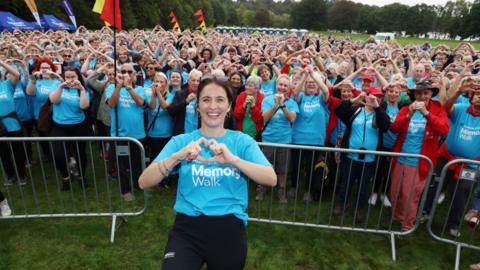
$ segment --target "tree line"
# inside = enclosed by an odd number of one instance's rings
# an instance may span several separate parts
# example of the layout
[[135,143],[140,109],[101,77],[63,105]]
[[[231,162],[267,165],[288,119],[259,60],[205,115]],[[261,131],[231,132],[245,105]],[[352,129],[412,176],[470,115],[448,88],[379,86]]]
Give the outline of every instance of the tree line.
[[[289,0],[278,1],[268,0],[198,0],[194,1],[184,0],[120,0],[122,15],[122,22],[125,29],[142,28],[152,28],[159,23],[166,29],[171,29],[171,24],[168,15],[173,9],[182,29],[188,28],[194,29],[198,24],[193,15],[196,10],[202,8],[208,26],[226,25],[233,26],[271,27],[286,28],[301,28],[313,30],[325,30],[354,31],[368,33],[374,33],[380,31],[397,32],[404,31],[409,35],[421,35],[431,32],[446,33],[452,37],[459,36],[463,38],[480,36],[480,0],[475,0],[471,2],[463,0],[451,1],[444,5],[433,5],[419,4],[411,6],[396,3],[380,7],[361,4],[343,0],[303,0],[299,1]],[[77,22],[91,29],[103,27],[103,22],[91,10],[96,0],[70,0],[75,12]],[[33,18],[24,1],[1,1],[0,10],[9,11],[24,19],[33,21]],[[68,21],[68,17],[62,8],[59,0],[36,0],[39,12],[53,14],[62,19]]]

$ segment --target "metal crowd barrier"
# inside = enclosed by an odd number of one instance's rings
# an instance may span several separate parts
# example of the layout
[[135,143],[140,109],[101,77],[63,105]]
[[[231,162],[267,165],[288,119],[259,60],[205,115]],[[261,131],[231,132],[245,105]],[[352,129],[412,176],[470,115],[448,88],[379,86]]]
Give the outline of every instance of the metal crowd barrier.
[[[301,169],[288,173],[286,179],[286,189],[281,189],[278,182],[276,187],[270,188],[258,186],[255,182],[249,181],[249,201],[248,212],[250,221],[264,223],[289,225],[388,235],[390,239],[392,260],[396,261],[396,253],[395,236],[405,236],[414,232],[419,226],[430,178],[433,172],[433,163],[425,156],[421,155],[397,153],[308,146],[263,143],[259,143],[265,154],[265,148],[274,148],[273,159],[274,164],[279,160],[283,164],[277,164],[277,170],[286,171],[280,167],[297,164],[300,169],[303,163],[307,169]],[[379,187],[378,193],[384,193],[390,201],[393,196],[396,201],[400,200],[400,189],[393,195],[388,189],[393,168],[391,160],[394,157],[414,157],[427,162],[429,166],[429,170],[415,216],[414,226],[406,230],[402,230],[406,220],[394,221],[392,212],[401,211],[400,202],[394,205],[392,209],[382,203],[381,194],[377,194],[377,201],[375,206],[369,203],[375,184],[383,179],[383,187]],[[364,155],[370,154],[386,160],[381,164],[379,158],[375,158],[374,165],[366,167],[365,162],[362,168],[352,168],[352,163],[348,165],[348,169],[343,171],[337,162],[339,157],[350,153]],[[374,175],[368,180],[367,203],[357,191],[366,183],[361,181],[359,177],[365,174],[365,170],[374,167]],[[343,201],[339,195],[341,188],[341,178],[344,173],[348,174],[347,188]],[[285,159],[281,149],[298,152],[290,156],[292,161]],[[408,192],[407,201],[401,201],[406,205],[413,201],[413,187]],[[313,152],[324,162],[309,157],[308,152]],[[398,182],[399,186],[404,182],[403,173]],[[415,176],[413,184],[420,180]],[[408,212],[405,206],[403,213]],[[279,195],[278,191],[286,193]]]
[[[480,162],[466,159],[459,159],[448,162],[442,169],[438,185],[432,207],[428,224],[427,223],[429,234],[436,240],[456,246],[455,270],[460,268],[461,248],[469,248],[475,250],[480,251],[480,234],[478,233],[479,227],[480,216],[478,216],[480,209]],[[455,179],[453,170],[456,165],[458,168],[458,179]],[[445,196],[442,204],[438,199]]]
[[[13,213],[9,216],[0,216],[0,220],[5,219],[61,218],[80,217],[112,217],[110,241],[114,243],[115,231],[125,217],[141,215],[145,211],[147,203],[146,192],[139,191],[136,187],[138,178],[135,174],[145,169],[145,151],[143,146],[137,139],[122,137],[2,137],[0,141],[3,152],[8,146],[10,159],[14,162],[8,164],[2,159],[0,189],[8,201]],[[67,167],[68,178],[62,177],[61,172],[62,164]],[[26,157],[24,163],[21,158],[22,154]],[[25,178],[21,176],[24,167]],[[82,162],[81,151],[85,154]],[[3,159],[8,159],[7,155],[2,155]],[[129,193],[133,196],[123,195]]]

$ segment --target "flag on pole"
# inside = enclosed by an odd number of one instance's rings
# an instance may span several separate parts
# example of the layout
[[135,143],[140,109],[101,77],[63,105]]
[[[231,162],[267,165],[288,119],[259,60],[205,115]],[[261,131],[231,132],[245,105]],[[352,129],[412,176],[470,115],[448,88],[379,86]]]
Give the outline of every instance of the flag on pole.
[[177,31],[181,32],[181,30],[177,19],[173,11],[174,10],[170,11],[169,15],[170,21],[173,24],[172,29],[173,31]]
[[92,9],[93,12],[100,14],[102,13],[103,8],[105,1],[106,0],[96,0],[96,1],[93,8]]
[[[122,31],[122,23],[120,9],[119,0],[105,0],[104,3],[100,18],[111,25],[115,26],[118,30],[119,32]],[[115,18],[114,16],[115,13]]]
[[205,19],[204,16],[202,9],[198,9],[193,15],[196,17],[198,17],[197,20],[199,23],[198,28],[199,28],[203,31],[207,30],[206,29]]
[[69,1],[70,0],[63,0],[62,3],[62,5],[65,10],[71,21],[75,27],[76,28],[77,28],[76,19],[74,14],[73,9]]
[[42,26],[40,19],[40,18],[36,4],[34,0],[25,0],[26,3],[29,9],[32,13],[39,26]]

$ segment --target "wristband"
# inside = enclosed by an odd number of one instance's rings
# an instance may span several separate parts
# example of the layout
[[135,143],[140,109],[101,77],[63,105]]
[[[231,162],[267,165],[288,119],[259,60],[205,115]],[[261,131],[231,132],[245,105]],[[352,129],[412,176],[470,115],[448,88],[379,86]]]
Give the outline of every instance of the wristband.
[[284,105],[279,106],[280,109],[283,109],[287,107]]

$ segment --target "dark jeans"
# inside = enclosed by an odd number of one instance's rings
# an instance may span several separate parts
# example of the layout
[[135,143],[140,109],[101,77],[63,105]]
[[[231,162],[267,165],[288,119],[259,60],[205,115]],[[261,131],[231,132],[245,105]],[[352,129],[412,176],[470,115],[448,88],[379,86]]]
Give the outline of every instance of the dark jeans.
[[[24,148],[23,142],[0,142],[0,157],[7,177],[12,178],[18,175],[19,179],[25,179],[25,165],[26,157],[25,153],[26,147]],[[5,137],[23,137],[23,133],[21,129],[18,131],[8,132]],[[13,159],[12,156],[12,151],[13,153]]]
[[4,194],[0,191],[0,202],[2,202],[5,198]]
[[[22,122],[22,125],[26,133],[25,136],[28,137],[32,137],[32,133],[35,125],[35,121],[34,119],[30,119]],[[32,157],[32,144],[30,141],[26,141],[25,143],[26,147],[28,160],[31,161]]]
[[375,166],[376,162],[361,162],[350,159],[346,155],[342,155],[341,160],[341,180],[338,187],[337,204],[339,204],[343,207],[346,206],[351,188],[356,178],[358,180],[358,184],[357,193],[355,204],[355,208],[364,208],[368,197],[368,193],[369,183],[370,179],[374,176],[375,170]]
[[[81,177],[84,178],[87,164],[85,149],[86,141],[71,141],[69,142],[52,142],[52,146],[54,154],[55,164],[56,168],[61,174],[63,178],[67,178],[69,176],[68,169],[68,163],[70,154],[74,155],[77,165],[80,170]],[[85,120],[83,123],[68,125],[63,125],[55,123],[54,124],[51,131],[51,137],[81,137],[92,136],[92,130]]]
[[[138,183],[138,178],[142,172],[141,155],[141,150],[136,144],[129,142],[111,142],[110,147],[114,149],[115,155],[109,158],[111,159],[113,158],[118,159],[118,164],[117,169],[119,173],[119,177],[121,189],[121,194],[125,194],[129,192],[133,192],[133,187],[137,189],[139,188]],[[116,151],[115,146],[118,148],[122,148],[126,147],[128,150],[128,154],[123,153]],[[144,147],[145,144],[145,139],[141,139],[143,140],[139,140]]]

